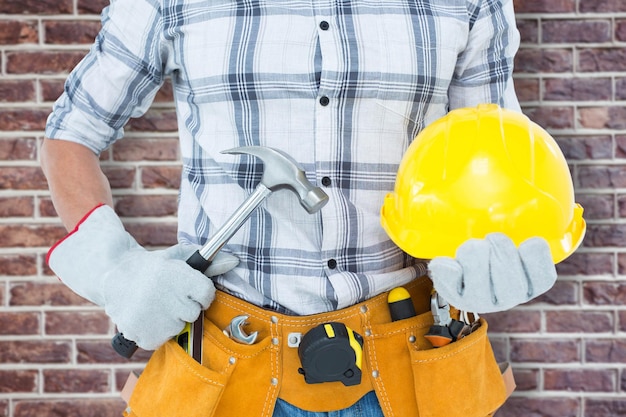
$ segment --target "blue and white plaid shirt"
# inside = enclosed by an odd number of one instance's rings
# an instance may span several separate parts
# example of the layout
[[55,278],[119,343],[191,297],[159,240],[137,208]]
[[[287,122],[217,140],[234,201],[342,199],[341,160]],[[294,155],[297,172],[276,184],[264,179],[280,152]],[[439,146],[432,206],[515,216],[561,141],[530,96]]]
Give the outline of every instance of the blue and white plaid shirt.
[[183,168],[179,213],[179,240],[202,244],[226,221],[260,180],[264,165],[252,157],[220,154],[222,150],[247,145],[278,147],[300,162],[312,182],[325,188],[331,201],[318,213],[310,216],[287,190],[273,193],[224,248],[241,259],[240,266],[219,279],[221,287],[253,303],[287,313],[309,314],[346,307],[409,281],[426,272],[424,263],[408,257],[390,241],[380,225],[379,214],[385,194],[392,190],[398,165],[409,143],[423,127],[455,108],[490,102],[518,109],[511,78],[513,57],[520,43],[511,0],[113,0],[103,14],[103,28],[90,52],[70,76],[48,122],[46,136],[78,142],[98,153],[123,136],[123,127],[130,117],[143,115],[166,77],[171,77],[175,90]]

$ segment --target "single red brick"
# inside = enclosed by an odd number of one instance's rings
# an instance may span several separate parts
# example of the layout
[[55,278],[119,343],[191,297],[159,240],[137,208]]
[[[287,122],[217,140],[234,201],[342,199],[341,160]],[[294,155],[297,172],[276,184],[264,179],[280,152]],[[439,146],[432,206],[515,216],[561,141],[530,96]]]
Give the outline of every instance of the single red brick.
[[616,417],[626,414],[626,401],[622,399],[602,398],[590,398],[585,400],[585,411],[584,416],[593,417]]
[[539,94],[540,84],[538,79],[522,78],[516,77],[514,79],[515,89],[517,93],[518,100],[522,103],[527,102],[537,102],[540,98]]
[[535,338],[531,339],[525,338],[512,338],[510,342],[510,357],[513,362],[561,363],[571,363],[580,361],[580,355],[579,350],[580,342],[576,340],[565,339],[561,338],[557,339],[545,338]]
[[579,53],[578,69],[583,72],[614,71],[624,71],[624,62],[626,62],[626,52],[624,48],[606,47],[593,48],[581,49]]
[[521,48],[516,55],[514,68],[516,73],[554,73],[571,72],[573,68],[573,53],[571,49],[527,49]]
[[600,188],[622,188],[626,182],[626,167],[622,166],[592,165],[589,166],[581,167],[577,176],[579,188],[599,189]]
[[99,15],[105,7],[109,5],[109,0],[78,0],[77,9],[80,14],[95,14]]
[[126,222],[125,224],[128,231],[141,245],[155,247],[175,245],[177,241],[177,224],[173,223],[132,223]]
[[626,19],[616,19],[615,22],[615,29],[614,31],[616,40],[621,41],[625,41],[626,39]]
[[523,43],[530,43],[534,44],[538,43],[539,37],[539,23],[537,19],[517,19],[517,27],[520,34],[522,44]]
[[33,393],[37,392],[38,370],[0,370],[0,393]]
[[37,155],[37,148],[36,139],[32,138],[5,138],[0,140],[0,160],[4,161],[13,160],[27,160],[31,161],[36,159]]
[[54,311],[45,313],[45,331],[47,335],[105,335],[109,332],[110,326],[110,321],[108,317],[103,311],[93,312],[89,311],[65,312],[58,312]]
[[43,399],[34,399],[14,400],[14,408],[13,417],[54,416],[106,417],[120,417],[127,406],[122,399]]
[[595,305],[616,305],[621,306],[626,305],[626,282],[602,281],[592,281],[584,283],[583,288],[584,299],[585,303]]
[[13,21],[9,20],[0,21],[0,45],[25,44],[37,44],[39,36],[37,26],[38,28],[37,21],[21,21],[17,20]]
[[26,255],[4,254],[0,256],[0,275],[17,276],[37,275],[37,255]]
[[626,195],[621,194],[617,196],[618,213],[618,217],[622,218],[626,218]]
[[66,370],[60,369],[52,369],[43,371],[44,387],[44,392],[49,393],[102,393],[107,392],[111,389],[109,385],[110,373],[108,370],[80,370],[70,369]]
[[575,0],[555,0],[551,1],[541,0],[514,0],[513,4],[516,12],[519,13],[566,13],[575,11]]
[[8,74],[65,74],[70,72],[87,53],[84,51],[77,52],[69,51],[43,51],[39,52],[17,51],[15,52],[7,53],[7,57],[6,70]]
[[0,312],[0,335],[35,335],[40,333],[39,327],[40,321],[40,314],[33,312]]
[[57,99],[63,92],[65,81],[63,80],[49,79],[40,80],[40,85],[42,97],[44,101],[56,101]]
[[0,4],[0,14],[68,14],[73,12],[72,0],[3,0]]
[[581,204],[585,209],[584,214],[585,219],[590,220],[590,219],[599,220],[601,219],[610,220],[615,217],[614,206],[615,208],[615,196],[612,194],[587,194],[577,193],[576,198],[577,202]]
[[611,22],[608,20],[583,20],[579,18],[575,19],[546,19],[542,20],[542,43],[599,43],[611,41]]
[[545,303],[553,305],[576,305],[579,301],[578,297],[579,291],[579,284],[576,282],[558,280],[550,290],[534,299],[530,304],[539,303]]
[[11,217],[32,217],[34,214],[34,202],[32,197],[0,197],[0,217],[4,218]]
[[554,137],[567,160],[606,159],[611,159],[613,156],[613,141],[610,135],[576,135],[566,136],[554,135]]
[[541,107],[524,108],[524,113],[533,121],[545,129],[571,129],[575,127],[574,114],[574,107],[543,106]]
[[42,306],[46,305],[55,306],[71,306],[92,305],[90,302],[76,294],[65,285],[55,278],[51,278],[52,283],[40,282],[19,282],[13,283],[10,287],[10,291],[9,306]]
[[506,311],[484,315],[489,324],[489,332],[513,333],[517,333],[521,332],[525,333],[532,332],[532,333],[539,332],[541,328],[541,312],[537,311],[509,310],[511,311]]
[[619,224],[589,224],[587,228],[587,233],[583,244],[587,247],[597,247],[595,248],[608,247],[622,248],[625,246],[626,238],[626,225]]
[[589,101],[605,101],[612,99],[612,80],[608,78],[561,78],[555,79],[551,78],[544,81],[543,96],[544,100]]
[[595,13],[614,12],[621,12],[626,11],[626,4],[621,0],[579,0],[579,8],[582,13],[590,13],[597,12]]
[[605,339],[607,338],[599,339],[589,338],[585,343],[585,361],[591,363],[626,363],[626,341],[622,339]]
[[44,130],[49,111],[45,110],[21,109],[14,109],[7,108],[3,109],[0,109],[0,130],[7,131],[40,131]]
[[596,333],[611,332],[614,327],[614,316],[612,312],[592,311],[549,311],[545,313],[546,319],[546,330],[553,333],[587,333],[591,334]]
[[146,166],[141,169],[141,181],[144,188],[152,189],[157,188],[173,189],[177,190],[180,188],[181,174],[181,167],[177,166]]
[[549,390],[555,390],[581,392],[612,392],[615,390],[617,375],[616,370],[595,370],[579,369],[575,370],[565,369],[548,369],[544,371],[544,389]]
[[155,97],[154,102],[159,103],[173,103],[174,101],[173,87],[171,82],[168,78],[163,84],[157,93]]
[[48,186],[47,181],[42,171],[39,167],[21,167],[17,166],[5,167],[0,167],[0,189],[9,190],[47,190]]
[[179,141],[176,139],[153,139],[133,138],[131,139],[123,140],[116,142],[113,146],[113,159],[117,161],[177,161],[179,158]]
[[109,181],[110,185],[113,189],[120,189],[131,188],[135,181],[135,177],[136,171],[134,167],[114,166],[103,165],[102,169],[105,175]]
[[613,274],[613,255],[609,253],[592,253],[576,252],[565,260],[557,265],[557,270],[560,275],[609,275]]
[[498,410],[498,414],[504,417],[561,417],[578,417],[581,407],[581,400],[577,398],[565,397],[556,398],[543,396],[541,397],[531,397],[517,396],[509,398],[505,404]]
[[45,44],[92,44],[101,27],[100,22],[88,20],[82,21],[44,21],[45,39]]
[[148,111],[145,115],[139,118],[130,120],[127,126],[127,131],[146,132],[151,132],[155,131],[164,132],[175,132],[178,130],[177,117],[174,109],[153,109]]
[[524,391],[538,390],[539,384],[540,371],[537,369],[517,369],[515,368],[513,369],[517,392]]
[[15,247],[50,247],[67,234],[65,230],[62,226],[43,224],[27,224],[23,225],[11,224],[0,224],[0,247],[6,248]]
[[0,363],[29,363],[33,364],[40,363],[53,364],[70,363],[72,351],[71,342],[65,341],[61,342],[55,341],[0,341]]
[[115,202],[115,210],[120,216],[129,217],[164,216],[174,216],[177,212],[178,197],[175,195],[129,195],[125,196],[116,197]]
[[36,99],[35,92],[35,83],[31,80],[0,80],[0,102],[22,102],[33,101]]
[[81,340],[76,342],[78,354],[77,361],[81,364],[128,364],[130,360],[133,364],[144,363],[149,359],[152,353],[139,348],[134,355],[130,359],[124,358],[115,352],[111,345],[109,340],[99,341],[85,341]]

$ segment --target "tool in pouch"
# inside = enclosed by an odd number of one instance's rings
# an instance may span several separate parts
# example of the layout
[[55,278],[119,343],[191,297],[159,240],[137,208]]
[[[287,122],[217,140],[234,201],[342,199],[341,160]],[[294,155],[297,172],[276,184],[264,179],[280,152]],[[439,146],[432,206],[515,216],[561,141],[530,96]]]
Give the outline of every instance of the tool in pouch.
[[[297,343],[290,342],[290,346],[298,348],[298,353],[301,363],[301,367],[298,371],[304,376],[305,380],[309,384],[340,381],[347,386],[357,385],[361,382],[362,372],[363,345],[364,341],[363,337],[353,330],[342,323],[334,322],[321,324],[310,330],[300,340],[300,334],[294,336]],[[416,316],[416,312],[408,291],[402,287],[397,287],[390,291],[388,298],[388,304],[392,321],[401,320]]]
[[346,386],[359,385],[362,375],[363,337],[341,322],[329,322],[318,325],[306,333],[302,338],[298,347],[298,354],[302,365],[297,371],[304,376],[306,382],[310,384],[340,381]]
[[[328,195],[320,188],[315,186],[309,182],[304,171],[295,160],[285,153],[279,150],[267,147],[257,146],[248,146],[222,151],[227,154],[246,154],[260,158],[264,163],[264,170],[261,180],[253,192],[229,218],[226,222],[209,240],[186,261],[191,267],[201,272],[205,272],[219,251],[237,231],[249,217],[256,208],[274,191],[281,189],[288,189],[298,195],[300,204],[311,214],[320,210],[328,201]],[[203,313],[194,323],[188,323],[181,334],[176,337],[179,344],[197,361],[201,363],[202,357]],[[122,356],[129,358],[133,355],[137,348],[135,343],[124,338],[123,334],[119,333],[112,339],[112,345],[116,352]]]
[[[453,319],[450,314],[450,305],[434,290],[431,296],[431,311],[434,319],[434,323],[424,337],[436,348],[445,346],[460,339],[474,331],[480,324],[478,314],[474,313],[461,312],[461,320]],[[468,318],[471,313],[473,315],[473,319]]]
[[240,315],[234,317],[229,324],[223,331],[224,334],[234,340],[240,343],[249,345],[254,343],[257,338],[259,332],[255,331],[249,334],[244,331],[243,327],[249,323],[247,321],[249,317],[246,315]]

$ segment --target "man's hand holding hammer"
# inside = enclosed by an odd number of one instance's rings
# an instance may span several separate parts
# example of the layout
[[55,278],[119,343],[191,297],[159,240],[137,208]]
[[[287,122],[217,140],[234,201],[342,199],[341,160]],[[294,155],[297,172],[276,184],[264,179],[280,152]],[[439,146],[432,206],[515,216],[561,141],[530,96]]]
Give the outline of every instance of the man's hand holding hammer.
[[[210,305],[215,293],[213,282],[206,277],[224,273],[237,265],[238,259],[228,255],[216,257],[205,275],[189,267],[185,261],[197,248],[192,246],[177,245],[164,250],[149,251],[139,245],[125,229],[112,208],[112,200],[110,188],[100,169],[97,156],[83,146],[63,141],[52,141],[47,139],[42,150],[43,165],[55,200],[62,202],[56,206],[60,216],[70,233],[49,251],[47,261],[51,268],[65,284],[78,294],[104,308],[107,314],[124,334],[144,349],[155,349],[181,331],[187,322],[192,322]],[[75,160],[71,165],[67,159]]]

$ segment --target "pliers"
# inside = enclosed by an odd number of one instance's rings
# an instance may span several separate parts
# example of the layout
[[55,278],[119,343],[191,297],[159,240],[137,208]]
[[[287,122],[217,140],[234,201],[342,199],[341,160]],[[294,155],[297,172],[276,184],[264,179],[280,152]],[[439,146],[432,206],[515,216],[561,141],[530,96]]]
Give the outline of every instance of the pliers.
[[450,313],[450,306],[435,290],[431,296],[431,311],[434,319],[434,323],[424,337],[429,340],[434,347],[442,347],[463,337],[466,326],[464,322],[451,318]]

